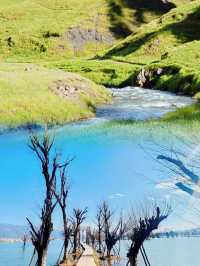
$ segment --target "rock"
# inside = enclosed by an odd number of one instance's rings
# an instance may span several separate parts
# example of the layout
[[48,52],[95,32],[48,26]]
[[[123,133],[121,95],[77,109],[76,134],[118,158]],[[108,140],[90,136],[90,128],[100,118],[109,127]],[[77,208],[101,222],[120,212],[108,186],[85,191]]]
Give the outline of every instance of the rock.
[[33,69],[31,67],[27,67],[23,70],[27,71],[31,71]]
[[162,68],[158,68],[157,70],[157,74],[160,75],[163,73],[163,69]]
[[142,69],[139,73],[136,80],[136,84],[140,86],[141,87],[151,88],[153,84],[152,83],[152,78],[157,77],[155,76],[159,76],[163,73],[163,69],[162,68],[158,68],[158,69],[151,70],[147,69]]
[[87,90],[88,88],[87,84],[82,84],[80,81],[79,85],[72,85],[72,83],[64,80],[58,80],[53,83],[53,85],[49,88],[52,90],[57,94],[63,98],[70,99],[74,99],[78,97],[79,97],[79,92],[82,91]]
[[149,70],[142,69],[140,73],[138,74],[136,82],[138,86],[139,85],[141,87],[151,87],[150,81],[152,76],[152,72]]
[[89,42],[95,42],[109,44],[113,44],[114,40],[114,38],[111,33],[107,32],[108,33],[102,33],[97,30],[92,28],[88,29],[83,28],[79,27],[72,27],[68,30],[67,34],[67,38],[72,44],[76,49],[81,50],[86,43]]

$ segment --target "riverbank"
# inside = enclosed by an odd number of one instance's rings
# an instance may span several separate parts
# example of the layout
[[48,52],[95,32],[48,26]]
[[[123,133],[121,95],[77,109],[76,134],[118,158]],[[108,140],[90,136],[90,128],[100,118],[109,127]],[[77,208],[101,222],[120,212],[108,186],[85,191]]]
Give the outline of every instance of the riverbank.
[[[5,11],[5,17],[0,17],[3,21],[4,29],[2,33],[3,42],[1,48],[2,53],[0,67],[0,124],[10,128],[49,125],[61,125],[66,123],[90,118],[95,116],[95,110],[98,105],[110,102],[111,98],[103,86],[120,88],[130,85],[152,88],[169,91],[179,94],[199,98],[200,85],[199,52],[200,45],[198,28],[199,0],[180,5],[179,1],[173,2],[177,7],[167,13],[163,12],[155,16],[156,20],[148,20],[139,27],[135,28],[134,33],[125,38],[105,44],[99,41],[99,31],[95,34],[98,40],[92,39],[94,49],[90,49],[91,42],[86,39],[95,32],[75,27],[64,29],[64,21],[69,28],[69,22],[65,13],[77,12],[76,8],[61,10],[54,10],[56,3],[52,2],[49,10],[39,4],[32,3],[34,10],[32,16],[40,17],[41,22],[48,21],[48,27],[43,30],[33,25],[33,31],[37,37],[33,38],[32,32],[23,32],[23,36],[18,34],[18,28],[30,25],[30,14],[27,10],[27,2],[20,2],[16,5],[7,0],[3,1],[9,3],[9,8],[4,4],[0,4],[1,10]],[[182,108],[174,114],[170,115],[165,119],[176,120],[180,114],[179,120],[198,119],[200,111],[197,105],[186,109]],[[85,41],[80,53],[66,42],[70,41],[70,36],[74,36],[75,40],[81,36]],[[81,16],[73,16],[75,24],[86,18],[88,13],[84,11]],[[64,20],[55,27],[54,15],[58,12]],[[101,26],[106,28],[103,36],[107,34],[109,26],[100,21]],[[101,6],[106,15],[107,22],[108,9]],[[13,18],[13,12],[17,6],[18,14]],[[13,19],[17,22],[11,29]],[[87,2],[93,6],[92,0]],[[24,11],[23,15],[20,15],[20,10]],[[124,12],[122,17],[125,22]],[[128,7],[133,9],[138,7]]]
[[0,125],[8,127],[15,127],[33,125],[53,125],[62,124],[73,121],[81,120],[95,116],[95,109],[98,104],[107,103],[111,101],[111,97],[108,91],[102,86],[97,85],[93,82],[76,74],[69,73],[58,70],[52,70],[33,64],[21,64],[5,63],[0,65]]
[[[97,126],[109,127],[109,125],[118,124],[124,125],[128,124],[131,126],[139,125],[148,127],[149,124],[161,124],[175,121],[173,120],[181,121],[188,118],[185,116],[179,114],[184,112],[185,108],[192,113],[191,108],[192,107],[200,110],[199,105],[193,98],[183,96],[179,96],[172,93],[136,87],[127,87],[123,88],[117,88],[107,89],[107,94],[112,96],[112,102],[105,102],[95,108],[95,117],[84,119],[77,121],[60,124],[56,123],[47,124],[48,128],[56,129],[65,125],[71,127],[78,126],[81,128],[85,126],[91,125],[95,128]],[[45,127],[45,123],[38,124],[36,121],[35,123],[13,125],[15,126],[2,124],[0,128],[2,133],[5,133],[9,131],[22,130],[20,131],[29,130],[38,130]],[[59,95],[60,98],[63,95]]]

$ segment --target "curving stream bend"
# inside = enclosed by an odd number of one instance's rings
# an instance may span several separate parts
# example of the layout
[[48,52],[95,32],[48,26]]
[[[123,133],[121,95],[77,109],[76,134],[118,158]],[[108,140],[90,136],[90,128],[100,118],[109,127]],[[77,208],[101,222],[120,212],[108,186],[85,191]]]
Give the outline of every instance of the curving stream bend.
[[144,89],[137,87],[124,87],[126,88],[118,89],[114,88],[110,89],[113,96],[113,103],[110,105],[105,105],[97,108],[96,116],[99,118],[103,118],[113,120],[146,120],[160,117],[167,113],[167,112],[174,111],[178,108],[186,106],[191,104],[195,102],[195,100],[189,97],[182,96],[178,96],[172,93],[168,92],[161,91],[149,89]]

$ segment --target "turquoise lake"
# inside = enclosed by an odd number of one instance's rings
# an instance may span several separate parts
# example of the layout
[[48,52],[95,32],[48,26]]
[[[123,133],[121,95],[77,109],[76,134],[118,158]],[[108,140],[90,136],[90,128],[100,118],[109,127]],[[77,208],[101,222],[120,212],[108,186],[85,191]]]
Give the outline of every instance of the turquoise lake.
[[[113,90],[114,102],[111,106],[103,106],[97,110],[97,118],[52,129],[51,132],[55,137],[54,151],[62,154],[62,158],[76,157],[69,168],[69,177],[71,188],[69,199],[69,214],[73,207],[88,207],[89,211],[86,224],[93,224],[97,205],[103,200],[107,200],[114,209],[126,213],[132,207],[137,207],[140,203],[168,201],[174,210],[171,216],[162,225],[163,229],[168,228],[184,228],[200,227],[199,217],[191,209],[200,202],[192,197],[186,195],[182,192],[165,186],[173,177],[157,162],[156,158],[161,151],[162,144],[168,147],[177,145],[181,146],[180,139],[186,140],[191,139],[196,129],[184,125],[152,123],[151,122],[129,123],[120,120],[145,120],[162,116],[166,112],[174,110],[179,107],[192,103],[191,99],[162,92],[138,90],[134,92],[127,88],[120,95],[119,91]],[[29,132],[25,129],[16,131],[4,132],[0,135],[0,165],[1,169],[0,188],[0,203],[1,223],[20,225],[26,225],[26,216],[37,224],[40,205],[43,196],[43,180],[40,173],[40,166],[34,155],[27,145],[29,138]],[[197,249],[200,244],[200,238],[178,238],[176,239],[165,239],[153,240],[146,243],[146,248],[153,266],[199,266],[200,256]],[[28,265],[32,250],[29,246],[24,254],[20,244],[0,244],[0,266],[23,266]],[[49,254],[49,265],[53,265],[58,256],[60,248],[60,241],[52,244]],[[58,210],[54,213],[55,228],[60,229],[62,224]],[[152,98],[148,99],[151,92]]]

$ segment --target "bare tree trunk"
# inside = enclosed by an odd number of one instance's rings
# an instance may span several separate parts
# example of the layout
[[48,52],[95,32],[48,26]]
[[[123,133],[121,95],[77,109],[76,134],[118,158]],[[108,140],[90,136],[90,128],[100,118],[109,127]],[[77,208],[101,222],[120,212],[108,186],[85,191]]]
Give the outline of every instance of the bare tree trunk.
[[52,215],[58,201],[55,197],[57,175],[60,169],[62,169],[65,165],[59,163],[57,153],[51,160],[51,153],[52,147],[54,143],[53,139],[50,138],[46,131],[42,139],[35,135],[30,137],[30,142],[29,146],[37,156],[41,164],[42,175],[45,182],[45,197],[43,201],[43,205],[41,210],[40,221],[40,226],[34,226],[32,222],[27,218],[29,224],[30,230],[31,240],[37,254],[37,266],[46,266],[48,245],[49,245],[51,233],[52,233],[53,229]]
[[38,259],[37,266],[46,266],[47,262],[47,249],[44,249],[46,250],[42,250],[44,251],[40,253],[42,254],[39,253],[38,255]]
[[71,228],[68,223],[67,213],[66,211],[68,194],[69,190],[69,185],[67,179],[67,173],[66,171],[68,166],[72,160],[67,160],[64,164],[60,166],[60,192],[54,191],[54,194],[57,200],[60,207],[62,213],[63,223],[64,236],[63,255],[62,262],[65,262],[67,258],[67,253],[68,245],[71,234]]
[[78,248],[80,248],[80,235],[81,225],[86,218],[87,210],[87,208],[83,209],[85,210],[77,209],[73,209],[73,217],[71,217],[72,228],[73,242],[73,247],[74,259],[76,259],[77,255]]
[[111,252],[114,248],[114,247],[117,243],[123,236],[126,230],[126,225],[127,224],[123,223],[122,217],[120,217],[119,221],[114,227],[113,225],[113,221],[114,217],[113,216],[113,212],[109,207],[109,205],[105,202],[103,202],[101,207],[102,211],[101,215],[102,215],[103,224],[103,228],[105,240],[106,250],[107,248],[107,258],[110,258],[111,256]]
[[62,260],[63,262],[66,261],[67,257],[68,241],[68,240],[65,239],[64,244],[64,248],[63,259]]
[[62,260],[63,262],[66,261],[67,255],[68,243],[68,239],[67,234],[66,236],[68,230],[67,225],[67,220],[66,213],[64,210],[63,214],[64,228],[64,247],[63,260]]
[[111,250],[109,249],[107,249],[107,257],[110,258],[111,256]]
[[136,220],[136,216],[133,212],[133,218],[129,216],[130,227],[131,233],[130,238],[132,242],[127,255],[129,262],[131,266],[136,266],[137,264],[137,258],[140,250],[143,246],[144,241],[148,239],[153,231],[157,229],[158,229],[159,226],[161,222],[167,218],[171,212],[171,208],[167,205],[163,207],[163,212],[159,207],[153,206],[152,213],[152,215],[149,215],[149,208],[144,214],[142,218],[141,216],[137,219]]
[[137,266],[137,262],[135,258],[129,258],[129,260],[130,266]]
[[142,244],[143,243],[139,243],[135,245],[134,245],[129,252],[130,253],[130,257],[129,254],[127,255],[129,259],[130,265],[131,266],[137,266],[137,259],[140,248],[140,247]]

